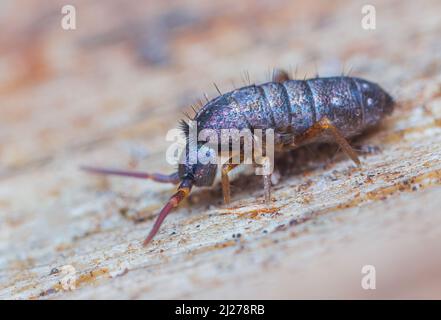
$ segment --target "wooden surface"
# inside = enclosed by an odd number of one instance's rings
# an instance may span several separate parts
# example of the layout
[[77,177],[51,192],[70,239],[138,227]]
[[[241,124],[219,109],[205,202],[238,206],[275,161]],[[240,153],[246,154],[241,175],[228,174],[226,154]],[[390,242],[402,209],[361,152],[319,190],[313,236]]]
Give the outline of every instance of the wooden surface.
[[[77,31],[62,30],[60,1],[26,1],[1,3],[0,18],[0,229],[0,299],[117,298],[441,298],[441,35],[440,1],[371,1],[377,12],[377,30],[366,31],[360,27],[362,1],[193,1],[151,2],[143,6],[137,1],[71,1],[77,8]],[[219,182],[211,189],[196,189],[190,199],[168,217],[154,242],[147,248],[140,246],[156,214],[173,191],[171,186],[130,179],[89,177],[78,170],[79,164],[87,164],[167,172],[174,170],[165,163],[165,134],[204,93],[215,97],[214,80],[224,92],[243,84],[241,73],[247,69],[253,82],[267,81],[269,70],[275,67],[297,69],[298,77],[341,74],[342,69],[379,83],[398,99],[396,111],[382,125],[354,142],[363,149],[361,170],[332,147],[315,147],[284,156],[280,163],[281,179],[274,188],[274,202],[269,209],[264,206],[261,179],[239,172],[233,182],[231,207],[223,206]],[[376,269],[376,290],[361,289],[362,266],[373,265]],[[66,276],[72,276],[75,289],[66,285]],[[137,217],[147,217],[144,223],[134,223]]]

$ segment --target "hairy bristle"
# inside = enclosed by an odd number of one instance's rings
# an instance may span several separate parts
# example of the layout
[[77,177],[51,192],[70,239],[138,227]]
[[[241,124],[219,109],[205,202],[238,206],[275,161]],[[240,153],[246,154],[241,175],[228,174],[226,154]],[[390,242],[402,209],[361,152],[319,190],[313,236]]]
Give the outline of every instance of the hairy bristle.
[[183,111],[182,113],[188,120],[192,120],[191,116],[189,115],[187,111]]
[[179,127],[182,131],[184,133],[185,137],[188,137],[189,135],[189,124],[183,119],[182,118],[179,122]]
[[220,95],[222,95],[222,93],[219,88],[215,82],[213,82],[213,84],[215,88],[219,94]]

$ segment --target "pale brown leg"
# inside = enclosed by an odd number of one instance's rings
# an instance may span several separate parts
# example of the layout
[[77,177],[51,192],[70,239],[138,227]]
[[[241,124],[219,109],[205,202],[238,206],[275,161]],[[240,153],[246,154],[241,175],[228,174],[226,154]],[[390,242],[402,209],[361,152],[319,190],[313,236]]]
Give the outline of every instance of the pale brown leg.
[[271,175],[265,175],[264,177],[263,175],[264,183],[264,194],[265,204],[267,204],[268,205],[271,201]]
[[[264,192],[264,196],[265,204],[269,205],[271,201],[271,173],[267,174],[263,174]],[[261,158],[262,161],[258,164],[261,165],[264,169],[265,167],[265,171],[270,172],[271,165],[271,161],[269,157],[265,156]]]
[[273,74],[273,81],[276,82],[281,83],[290,80],[289,73],[284,70],[278,69],[274,69]]
[[332,135],[336,142],[355,164],[359,167],[361,167],[361,163],[356,152],[350,145],[344,136],[331,122],[326,116],[317,122],[310,128],[300,137],[296,138],[295,143],[300,145],[304,141],[315,137],[325,132],[329,132]]
[[231,164],[227,163],[229,164],[224,164],[222,167],[221,173],[222,187],[224,201],[225,205],[230,203],[230,184],[229,180],[228,173],[236,167],[239,165],[237,164]]

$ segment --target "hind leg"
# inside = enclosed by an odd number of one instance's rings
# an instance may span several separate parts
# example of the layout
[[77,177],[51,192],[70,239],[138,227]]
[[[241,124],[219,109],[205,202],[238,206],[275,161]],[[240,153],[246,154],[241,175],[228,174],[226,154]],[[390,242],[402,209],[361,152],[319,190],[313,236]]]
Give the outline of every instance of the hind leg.
[[317,122],[303,134],[295,139],[295,144],[297,145],[301,144],[305,141],[315,138],[319,136],[327,133],[331,135],[335,141],[342,149],[351,160],[359,167],[361,167],[361,163],[355,150],[352,148],[347,140],[337,127],[336,128],[328,118],[324,117],[319,121]]

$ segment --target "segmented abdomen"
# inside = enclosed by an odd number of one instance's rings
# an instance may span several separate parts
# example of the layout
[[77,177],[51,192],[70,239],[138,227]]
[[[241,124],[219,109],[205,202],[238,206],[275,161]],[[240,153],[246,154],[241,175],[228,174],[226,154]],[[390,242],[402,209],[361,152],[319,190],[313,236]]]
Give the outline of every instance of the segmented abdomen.
[[[363,94],[360,90],[360,84],[357,84],[358,79],[346,77],[334,77],[330,78],[320,78],[305,80],[291,80],[280,83],[268,83],[261,86],[265,94],[266,99],[270,105],[272,113],[275,119],[276,125],[275,129],[283,130],[291,129],[294,135],[301,134],[309,128],[316,122],[326,116],[331,120],[333,124],[341,130],[345,135],[350,136],[358,133],[365,128],[365,110],[363,102]],[[369,84],[366,85],[373,87]]]
[[362,79],[349,77],[330,77],[304,80],[289,80],[282,83],[272,82],[244,87],[222,95],[208,103],[197,115],[198,127],[206,128],[227,129],[234,128],[240,130],[246,128],[254,129],[258,128],[265,129],[271,128],[278,132],[289,132],[294,135],[301,134],[325,116],[346,136],[351,136],[359,133],[368,126],[375,125],[384,115],[391,112],[393,103],[392,98],[376,84]]

